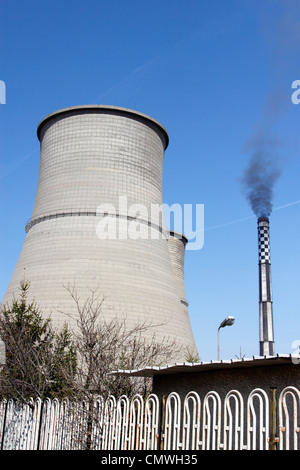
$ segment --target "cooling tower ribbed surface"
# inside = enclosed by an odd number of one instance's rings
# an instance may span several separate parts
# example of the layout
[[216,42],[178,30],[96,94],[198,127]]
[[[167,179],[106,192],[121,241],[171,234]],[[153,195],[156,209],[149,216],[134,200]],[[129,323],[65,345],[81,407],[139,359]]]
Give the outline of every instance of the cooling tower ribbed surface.
[[[162,180],[164,151],[168,144],[168,134],[158,122],[147,116],[127,109],[105,106],[84,106],[63,109],[48,116],[38,126],[38,135],[41,145],[40,170],[36,198],[31,219],[27,225],[24,245],[3,302],[9,302],[17,293],[25,272],[26,279],[30,281],[30,296],[35,298],[45,316],[51,315],[54,324],[60,327],[67,321],[72,327],[76,326],[76,307],[66,287],[74,286],[81,300],[85,300],[93,289],[104,294],[103,313],[108,320],[117,317],[125,320],[129,328],[145,320],[155,326],[144,333],[150,337],[155,332],[156,339],[163,341],[166,336],[177,339],[183,348],[196,349],[186,306],[182,302],[185,298],[183,272],[184,247],[181,240],[177,255],[177,266],[171,263],[168,245],[160,219],[151,214],[151,204],[162,205]],[[137,215],[134,204],[142,205],[144,210]],[[116,236],[112,238],[111,226],[117,228]],[[103,227],[110,231],[106,238]],[[177,360],[184,360],[184,352]],[[138,237],[139,232],[149,236]]]

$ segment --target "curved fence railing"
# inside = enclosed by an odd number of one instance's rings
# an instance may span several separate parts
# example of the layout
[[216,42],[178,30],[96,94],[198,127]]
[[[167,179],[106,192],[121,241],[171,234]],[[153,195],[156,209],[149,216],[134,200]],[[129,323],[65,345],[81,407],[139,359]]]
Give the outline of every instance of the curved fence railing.
[[175,392],[163,397],[152,394],[145,398],[137,394],[131,399],[123,395],[118,400],[112,395],[105,400],[99,396],[90,401],[47,399],[43,401],[30,399],[27,403],[11,400],[0,401],[0,448],[6,450],[78,450],[82,449],[103,450],[239,450],[243,449],[260,450],[276,449],[281,450],[297,450],[300,446],[300,390],[291,386],[285,388],[280,394],[276,403],[272,403],[273,396],[258,388],[251,391],[246,398],[237,390],[232,390],[223,398],[214,390],[201,397],[193,390],[183,397]]

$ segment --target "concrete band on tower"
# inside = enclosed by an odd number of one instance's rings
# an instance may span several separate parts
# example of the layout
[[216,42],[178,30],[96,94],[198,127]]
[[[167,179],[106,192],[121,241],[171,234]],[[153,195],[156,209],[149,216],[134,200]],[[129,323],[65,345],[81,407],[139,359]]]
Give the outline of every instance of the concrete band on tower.
[[[22,250],[2,303],[10,302],[18,293],[20,282],[25,276],[30,283],[30,297],[35,299],[46,318],[50,315],[55,326],[60,327],[66,322],[76,329],[76,307],[66,287],[74,287],[83,303],[93,290],[101,292],[105,298],[102,308],[104,318],[108,320],[118,318],[131,328],[138,323],[145,321],[153,326],[144,333],[150,340],[155,332],[156,340],[176,339],[182,347],[182,354],[175,360],[184,361],[186,349],[196,351],[184,290],[184,237],[179,239],[169,235],[160,217],[152,216],[151,205],[162,205],[162,183],[164,152],[168,145],[169,139],[166,130],[155,120],[139,112],[117,107],[92,105],[67,108],[50,114],[39,124],[37,132],[40,143],[40,169],[35,202],[31,218],[26,227],[26,236]],[[117,237],[99,237],[99,228],[106,224],[117,227]],[[135,239],[126,235],[132,227],[146,233],[148,237]],[[138,215],[129,213],[137,204],[145,207],[145,213]]]

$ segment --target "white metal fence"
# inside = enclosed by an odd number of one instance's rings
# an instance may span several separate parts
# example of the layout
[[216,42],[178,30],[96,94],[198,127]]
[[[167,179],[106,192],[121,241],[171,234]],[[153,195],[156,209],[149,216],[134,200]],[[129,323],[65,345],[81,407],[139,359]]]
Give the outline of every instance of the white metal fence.
[[211,391],[202,398],[193,390],[182,399],[175,392],[163,397],[152,394],[145,400],[138,394],[130,401],[125,395],[117,400],[112,396],[105,400],[98,396],[93,402],[50,399],[43,401],[30,399],[27,404],[11,400],[0,402],[0,448],[6,450],[31,450],[35,449],[72,450],[82,449],[123,450],[226,450],[255,449],[266,450],[270,449],[295,450],[300,447],[300,426],[299,422],[300,402],[300,391],[294,387],[286,387],[275,400],[262,389],[255,389],[245,398],[238,390],[232,390],[222,400],[217,392]]

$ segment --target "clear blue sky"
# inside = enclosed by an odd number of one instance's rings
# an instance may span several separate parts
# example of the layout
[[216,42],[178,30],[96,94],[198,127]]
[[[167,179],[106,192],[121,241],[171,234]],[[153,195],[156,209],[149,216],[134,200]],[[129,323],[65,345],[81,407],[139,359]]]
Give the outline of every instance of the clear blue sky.
[[165,126],[170,136],[170,144],[165,154],[163,189],[164,203],[205,204],[205,241],[202,250],[187,252],[185,267],[186,290],[191,321],[201,360],[217,359],[217,327],[228,314],[236,317],[236,325],[221,330],[221,357],[227,360],[241,353],[247,357],[258,354],[258,265],[256,220],[242,190],[240,179],[249,159],[244,146],[260,128],[279,142],[271,156],[281,167],[282,173],[274,188],[274,208],[271,218],[271,252],[274,306],[275,349],[277,353],[293,353],[292,343],[300,338],[299,276],[300,202],[299,178],[300,174],[299,139],[300,105],[291,104],[292,82],[300,78],[299,63],[300,39],[300,9],[298,0],[89,0],[26,0],[0,0],[0,55],[1,59],[0,78],[6,82],[6,105],[0,105],[1,262],[0,269],[0,297],[4,295],[25,238],[24,226],[32,213],[39,171],[39,144],[36,134],[37,125],[44,116],[60,108],[84,104],[106,104],[131,108],[152,116]]

